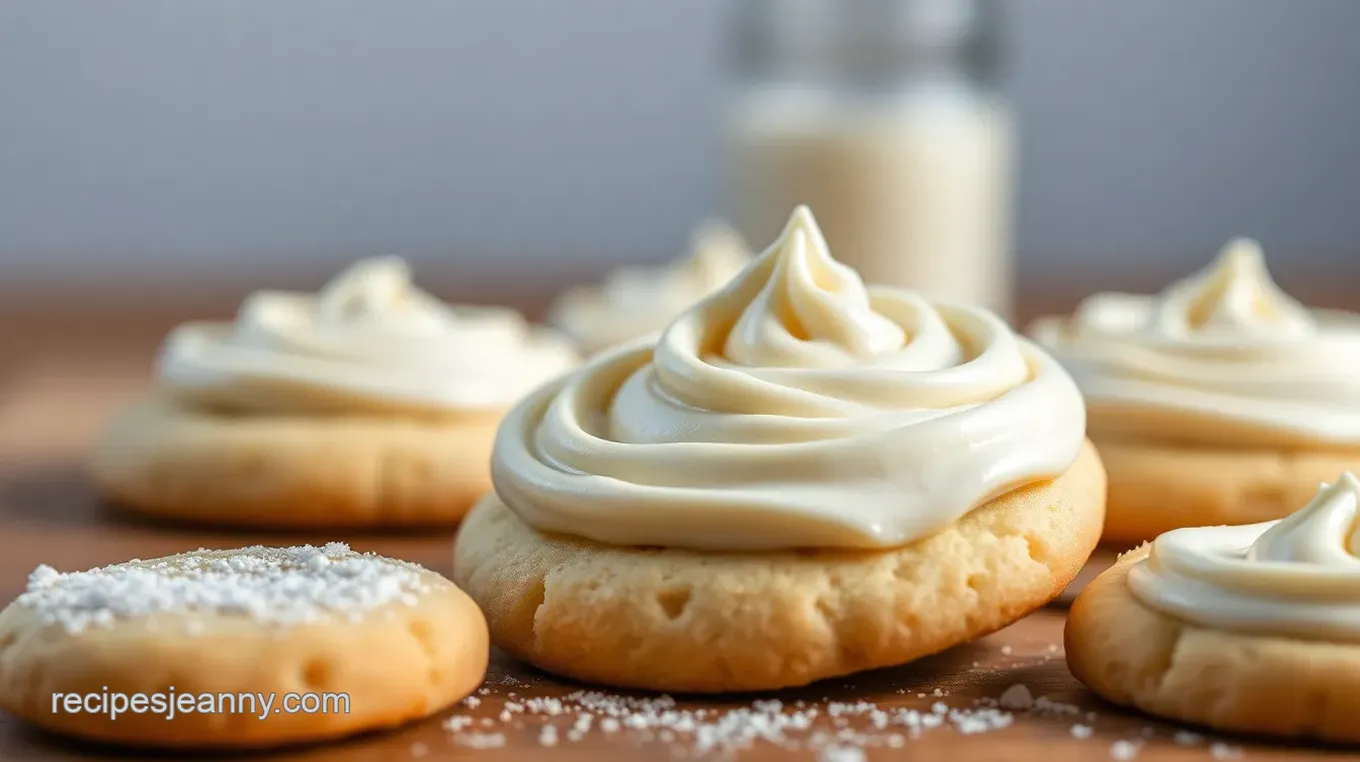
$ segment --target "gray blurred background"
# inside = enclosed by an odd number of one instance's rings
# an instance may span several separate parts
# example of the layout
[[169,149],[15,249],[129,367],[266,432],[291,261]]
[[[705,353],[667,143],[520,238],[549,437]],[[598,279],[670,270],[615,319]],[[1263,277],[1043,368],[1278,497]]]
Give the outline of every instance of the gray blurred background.
[[[721,211],[717,133],[724,92],[723,54],[729,4],[720,0],[502,0],[498,2],[313,0],[210,2],[206,0],[0,0],[0,284],[74,277],[102,282],[310,271],[376,252],[402,252],[424,272],[452,267],[505,270],[599,268],[624,260],[661,260],[680,251],[695,220]],[[1360,2],[1353,0],[1030,0],[1009,3],[1011,56],[1009,88],[1022,124],[1016,245],[1022,270],[1078,273],[1143,267],[1166,271],[1197,265],[1232,234],[1252,234],[1292,266],[1321,271],[1360,261]]]

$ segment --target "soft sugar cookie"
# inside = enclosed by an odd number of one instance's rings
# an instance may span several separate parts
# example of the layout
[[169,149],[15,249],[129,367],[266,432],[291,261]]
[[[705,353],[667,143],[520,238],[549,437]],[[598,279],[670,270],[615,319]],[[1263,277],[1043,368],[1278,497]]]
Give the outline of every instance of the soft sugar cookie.
[[751,261],[751,252],[738,233],[725,223],[711,221],[699,227],[692,239],[688,255],[660,268],[627,267],[614,271],[602,284],[575,286],[559,297],[550,308],[548,322],[571,338],[584,352],[591,354],[664,329],[674,318],[695,302],[722,287]]
[[1360,468],[1360,315],[1305,308],[1274,285],[1256,243],[1243,239],[1230,243],[1212,266],[1152,297],[1113,293],[1090,296],[1071,317],[1040,319],[1030,333],[1070,370],[1087,399],[1089,434],[1099,447],[1109,475],[1109,497],[1104,539],[1127,546],[1179,527],[1213,524],[1243,524],[1284,517],[1309,498],[1319,482],[1346,468]]
[[780,240],[726,287],[674,321],[655,346],[637,343],[595,358],[579,371],[536,391],[507,415],[498,435],[492,467],[496,493],[475,506],[456,539],[455,579],[484,608],[495,644],[544,669],[586,680],[649,689],[710,692],[773,689],[910,661],[1004,626],[1056,596],[1076,574],[1098,540],[1103,513],[1104,471],[1086,439],[1080,394],[1060,366],[986,310],[932,303],[905,291],[865,288],[855,273],[832,259],[809,211],[799,208]]
[[392,257],[360,261],[315,295],[263,291],[248,298],[234,325],[194,323],[176,328],[163,347],[158,369],[159,389],[147,400],[130,406],[114,418],[94,451],[93,473],[100,490],[119,505],[144,515],[217,524],[265,527],[405,526],[456,522],[490,486],[487,464],[497,424],[505,409],[524,392],[573,366],[579,359],[564,337],[528,325],[517,313],[503,309],[448,306],[413,286],[405,263]]
[[1065,636],[1067,661],[1075,677],[1109,700],[1161,716],[1225,730],[1342,742],[1360,742],[1360,692],[1360,555],[1360,535],[1355,527],[1360,509],[1360,481],[1347,472],[1331,484],[1326,484],[1307,507],[1283,520],[1248,525],[1177,529],[1126,555],[1079,594],[1067,621]]
[[485,620],[476,605],[448,580],[413,564],[355,552],[339,542],[322,547],[266,548],[194,552],[63,575],[45,566],[32,574],[27,591],[0,613],[0,707],[49,730],[98,741],[146,747],[254,748],[323,740],[394,726],[438,712],[471,692],[483,680],[489,656]]

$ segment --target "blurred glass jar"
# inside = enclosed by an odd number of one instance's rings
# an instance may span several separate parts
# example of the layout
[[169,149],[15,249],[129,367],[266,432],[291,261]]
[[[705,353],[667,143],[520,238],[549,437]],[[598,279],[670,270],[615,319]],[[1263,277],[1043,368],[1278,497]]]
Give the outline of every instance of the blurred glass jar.
[[1013,130],[1010,112],[999,92],[999,7],[987,0],[740,0],[735,39],[736,86],[727,117],[730,216],[751,242],[773,241],[795,204],[809,204],[837,258],[859,270],[868,283],[914,288],[941,299],[982,305],[1008,317],[1011,309],[1012,269],[1010,250]]

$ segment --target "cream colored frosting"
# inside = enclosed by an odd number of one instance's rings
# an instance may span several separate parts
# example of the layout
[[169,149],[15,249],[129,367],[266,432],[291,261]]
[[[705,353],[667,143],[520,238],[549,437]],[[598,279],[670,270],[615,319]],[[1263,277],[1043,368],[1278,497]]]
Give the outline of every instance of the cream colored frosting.
[[1312,503],[1285,519],[1251,525],[1186,528],[1164,533],[1153,542],[1149,556],[1129,569],[1128,585],[1135,597],[1148,606],[1181,619],[1215,629],[1315,639],[1360,641],[1360,480],[1347,471],[1331,484],[1324,484]]
[[162,387],[188,401],[236,409],[277,412],[400,412],[435,414],[502,410],[533,387],[575,366],[580,360],[564,337],[530,326],[518,313],[507,309],[448,305],[413,286],[408,266],[400,258],[386,257],[358,261],[315,294],[265,291],[250,295],[233,323],[190,323],[174,329],[163,348],[158,367]]
[[661,268],[625,267],[614,272],[601,285],[576,287],[565,293],[550,309],[549,323],[567,333],[587,352],[595,352],[660,331],[692,304],[722,287],[752,261],[752,254],[736,231],[724,223],[710,222],[698,228],[692,240],[689,254]]
[[1158,296],[1100,294],[1087,299],[1070,319],[1048,318],[1036,322],[1030,333],[1068,367],[1087,398],[1091,433],[1163,438],[1207,444],[1275,447],[1293,445],[1360,446],[1360,315],[1306,308],[1280,290],[1271,279],[1257,243],[1240,238],[1230,243],[1208,269],[1172,286]]
[[1077,388],[1057,363],[986,310],[929,302],[911,292],[865,287],[855,272],[833,260],[809,210],[800,206],[777,242],[727,286],[679,316],[657,340],[634,343],[591,359],[582,369],[533,393],[506,416],[498,436],[491,469],[498,494],[521,519],[540,530],[571,533],[608,543],[747,550],[801,547],[881,548],[905,544],[941,529],[975,507],[1020,485],[1057,476],[1070,468],[1084,440],[1084,410]]

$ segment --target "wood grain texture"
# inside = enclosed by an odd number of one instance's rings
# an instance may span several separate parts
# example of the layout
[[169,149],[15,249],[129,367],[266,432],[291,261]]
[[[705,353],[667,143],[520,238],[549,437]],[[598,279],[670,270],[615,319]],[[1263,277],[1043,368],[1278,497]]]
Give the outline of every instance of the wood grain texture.
[[[451,534],[242,534],[128,521],[115,518],[91,491],[82,468],[84,450],[112,408],[145,392],[149,384],[149,364],[161,335],[176,314],[146,310],[138,318],[129,312],[108,319],[49,316],[48,326],[66,325],[67,330],[0,339],[0,593],[0,603],[7,603],[22,590],[27,574],[41,562],[67,571],[198,548],[345,540],[358,548],[414,561],[448,576],[451,566]],[[748,704],[755,698],[777,697],[786,702],[872,701],[886,708],[909,707],[926,711],[937,701],[963,709],[1021,682],[1038,695],[1080,706],[1080,716],[1017,713],[1012,727],[970,736],[948,727],[927,732],[900,749],[870,749],[867,759],[1041,760],[1048,762],[1110,759],[1116,741],[1138,742],[1136,760],[1213,760],[1208,742],[1184,746],[1173,739],[1178,728],[1101,702],[1070,677],[1061,657],[1063,609],[1043,610],[994,635],[907,666],[828,681],[801,690],[720,700],[680,698],[681,706],[717,709]],[[535,696],[561,696],[584,687],[539,673],[494,653],[485,696],[475,709],[460,708],[403,730],[285,752],[249,755],[246,759],[374,762],[394,760],[667,759],[685,745],[642,740],[638,733],[588,733],[582,740],[545,748],[538,743],[542,725],[552,718],[516,714],[508,724],[496,719],[507,703]],[[48,736],[0,712],[0,761],[55,762],[59,760],[146,759],[148,754],[95,747]],[[1238,748],[1244,761],[1350,757],[1335,749],[1293,747],[1204,733]],[[440,723],[453,713],[491,721],[472,730],[505,734],[504,748],[470,749]],[[790,753],[770,744],[759,743],[735,757],[743,760],[816,759],[815,752]],[[1081,739],[1071,733],[1075,723],[1091,726],[1092,737]],[[1111,557],[1102,551],[1093,562],[1092,572]],[[850,726],[867,731],[868,722],[858,717]],[[824,715],[816,727],[834,730]]]

